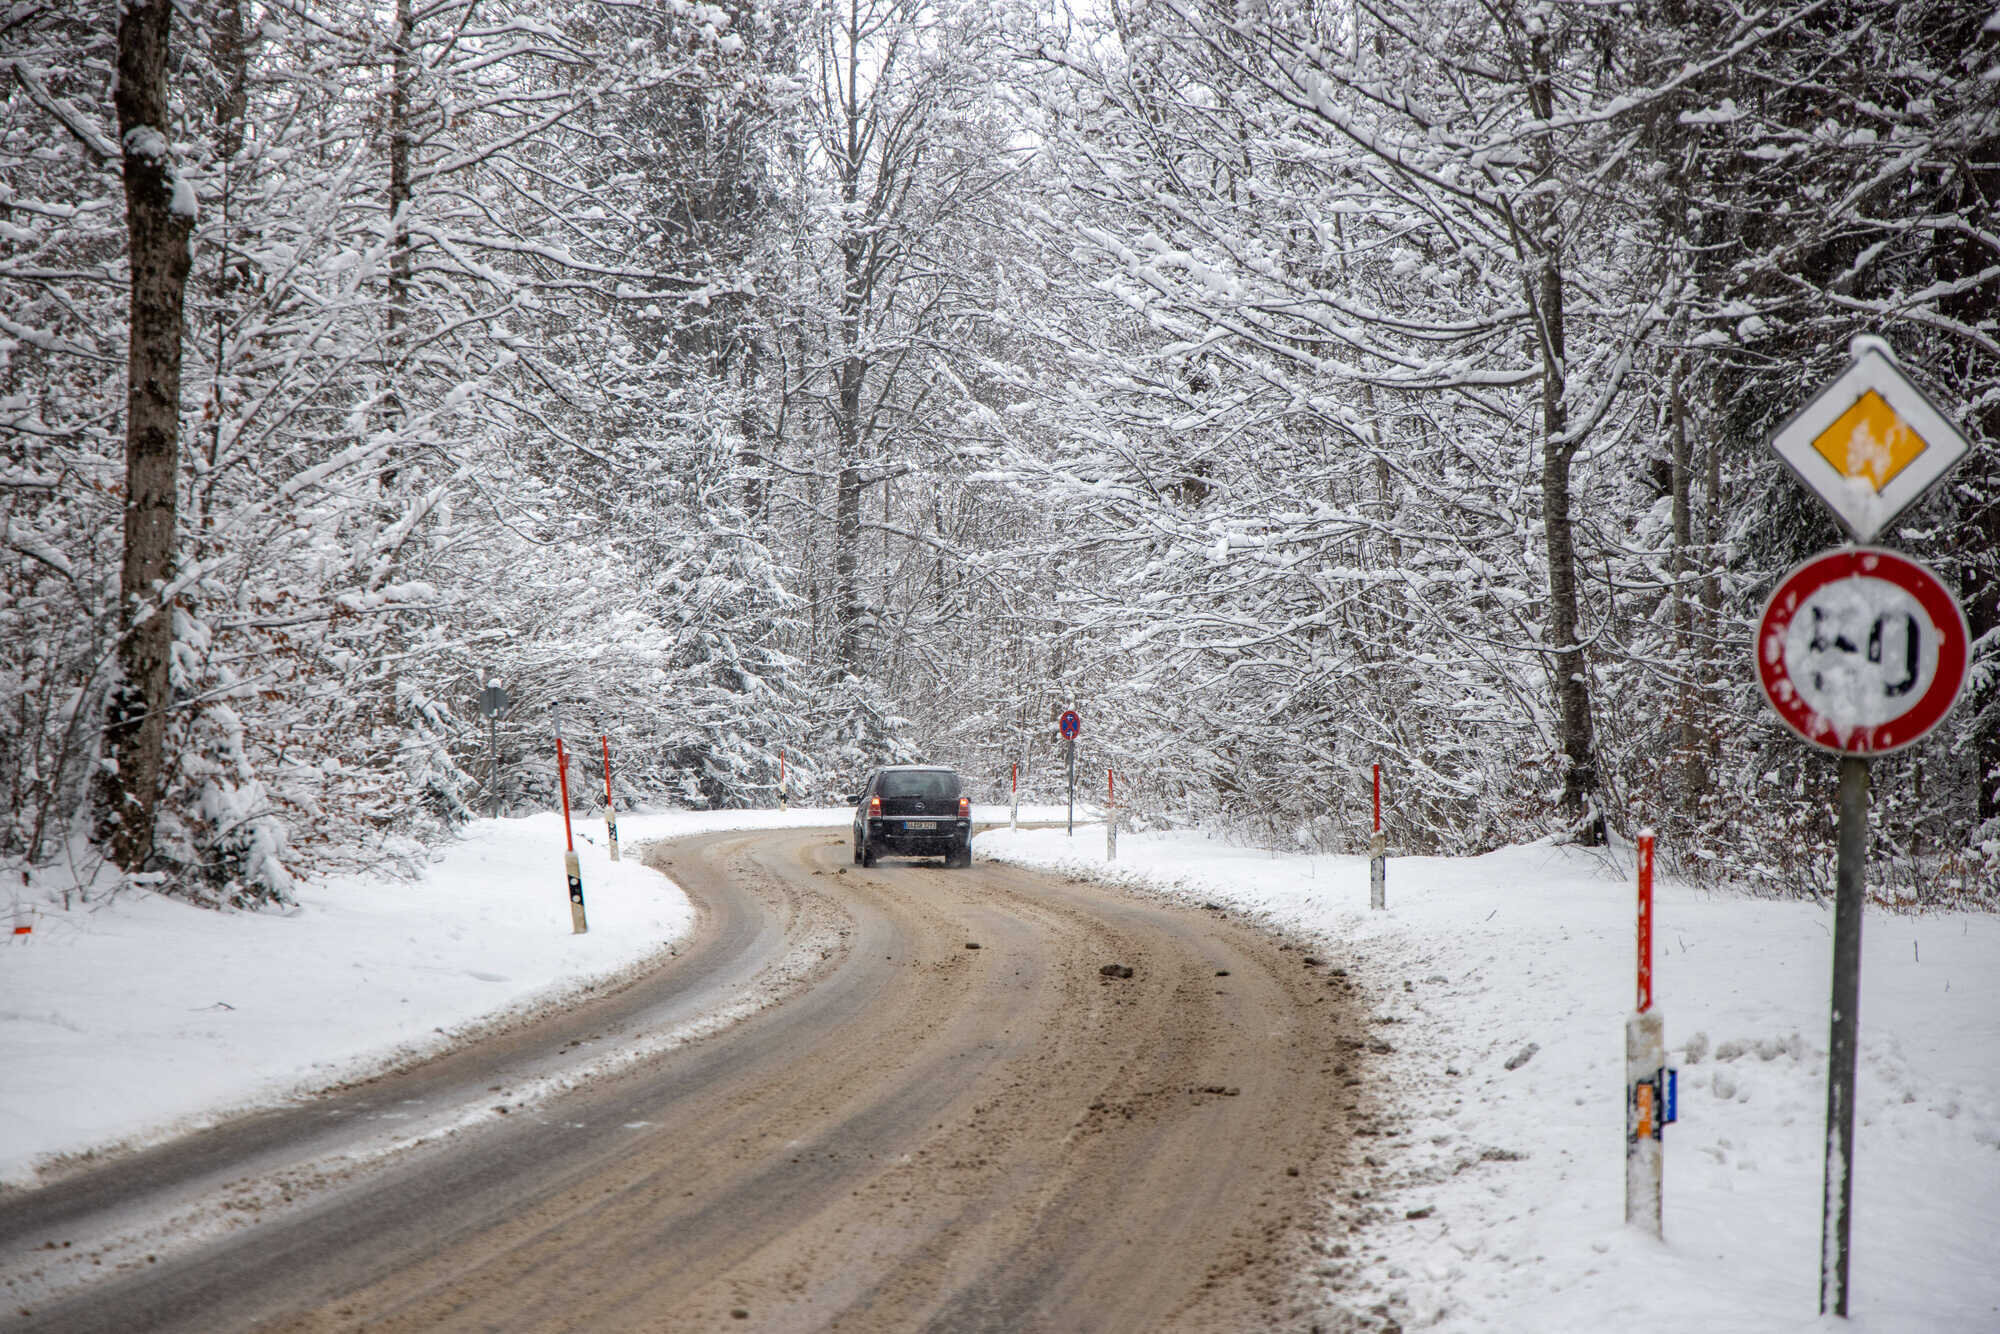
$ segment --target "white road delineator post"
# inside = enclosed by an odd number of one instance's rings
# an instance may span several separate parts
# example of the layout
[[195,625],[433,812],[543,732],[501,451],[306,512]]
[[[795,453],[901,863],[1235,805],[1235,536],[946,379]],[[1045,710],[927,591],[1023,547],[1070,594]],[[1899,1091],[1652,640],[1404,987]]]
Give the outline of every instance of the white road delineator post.
[[608,746],[608,736],[601,734],[605,791],[605,816],[610,861],[616,862],[620,860],[619,844],[611,779],[611,767]]
[[1115,861],[1117,853],[1118,814],[1115,792],[1115,771],[1107,767],[1107,816],[1106,820],[1107,840],[1107,861]]
[[1373,786],[1372,807],[1372,830],[1370,846],[1370,909],[1384,909],[1386,905],[1386,841],[1381,825],[1381,799],[1380,764],[1371,765]]
[[1658,1237],[1662,1237],[1663,1128],[1677,1119],[1677,1071],[1666,1067],[1663,1019],[1653,1007],[1652,951],[1654,835],[1643,831],[1638,840],[1637,1011],[1626,1024],[1626,1221]]
[[584,934],[587,930],[579,859],[573,844],[567,783],[566,756],[561,738],[557,737],[557,745],[560,789],[564,818],[566,846],[565,861],[573,934]]
[[788,810],[789,802],[787,754],[785,750],[781,748],[780,759],[780,771],[778,787],[778,794],[781,810]]

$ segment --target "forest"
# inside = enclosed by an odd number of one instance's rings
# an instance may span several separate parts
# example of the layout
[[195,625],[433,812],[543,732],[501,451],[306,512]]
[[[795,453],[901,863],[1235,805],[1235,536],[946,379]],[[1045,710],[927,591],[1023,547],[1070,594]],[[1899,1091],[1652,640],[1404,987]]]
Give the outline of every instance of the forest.
[[[918,759],[958,765],[982,799],[1060,792],[1059,711],[1078,709],[1091,797],[1109,767],[1138,820],[1208,825],[1272,847],[1365,848],[1372,766],[1381,765],[1391,853],[1465,854],[1545,837],[1597,845],[1652,827],[1673,870],[1778,896],[1830,893],[1835,764],[1781,727],[1752,679],[1751,631],[1778,577],[1844,534],[1767,449],[1766,436],[1846,364],[1856,334],[1883,338],[1974,447],[1881,541],[1932,565],[1962,600],[1974,642],[1967,692],[1930,740],[1875,762],[1871,888],[1890,905],[2000,902],[2000,12],[1985,0],[569,0],[23,0],[0,9],[0,862],[17,871],[64,862],[209,905],[284,905],[303,877],[351,867],[409,868],[468,818],[551,807],[563,737],[574,798],[595,812],[602,735],[620,805],[776,805],[844,803],[872,764]],[[497,682],[511,703],[491,726],[474,701]]]

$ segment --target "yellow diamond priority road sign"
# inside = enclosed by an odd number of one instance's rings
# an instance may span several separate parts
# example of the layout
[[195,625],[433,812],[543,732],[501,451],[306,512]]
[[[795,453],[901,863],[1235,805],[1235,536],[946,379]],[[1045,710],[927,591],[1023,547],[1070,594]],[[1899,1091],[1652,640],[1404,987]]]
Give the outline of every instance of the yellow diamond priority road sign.
[[1770,437],[1770,446],[1808,488],[1823,500],[1858,542],[1867,543],[1940,480],[1969,448],[1968,442],[1920,389],[1904,375],[1880,338],[1855,338],[1848,367]]

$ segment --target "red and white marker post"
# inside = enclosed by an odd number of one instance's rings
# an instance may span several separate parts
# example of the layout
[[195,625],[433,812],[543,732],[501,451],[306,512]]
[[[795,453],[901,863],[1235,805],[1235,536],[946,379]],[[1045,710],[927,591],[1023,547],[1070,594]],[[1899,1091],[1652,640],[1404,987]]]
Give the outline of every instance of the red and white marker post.
[[1653,1007],[1653,894],[1654,836],[1650,831],[1639,834],[1636,975],[1636,1010],[1626,1024],[1626,1222],[1662,1237],[1663,1127],[1675,1118],[1675,1072],[1666,1068],[1663,1018]]
[[1010,829],[1018,830],[1019,795],[1018,779],[1019,775],[1019,762],[1015,761],[1011,767],[1010,824]]
[[1107,861],[1115,861],[1117,853],[1118,815],[1115,791],[1115,771],[1107,767]]
[[611,777],[611,765],[608,747],[608,736],[601,734],[605,796],[605,818],[607,829],[610,861],[620,861],[619,845]]
[[1371,909],[1384,909],[1386,905],[1386,843],[1381,824],[1381,789],[1380,764],[1371,765],[1373,786],[1372,807],[1372,830],[1370,848],[1370,895]]
[[566,846],[565,861],[573,934],[584,934],[587,929],[579,859],[574,847],[571,829],[569,799],[567,788],[567,762],[562,740],[557,737],[559,780],[564,819]]

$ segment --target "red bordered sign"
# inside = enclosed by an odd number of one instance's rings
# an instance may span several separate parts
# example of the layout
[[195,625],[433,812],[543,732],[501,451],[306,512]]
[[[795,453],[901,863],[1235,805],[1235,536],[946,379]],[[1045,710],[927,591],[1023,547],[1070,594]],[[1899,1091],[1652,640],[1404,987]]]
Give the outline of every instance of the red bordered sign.
[[1059,721],[1059,731],[1064,738],[1073,740],[1080,734],[1081,724],[1080,715],[1074,710],[1066,710],[1061,715]]
[[1792,569],[1778,585],[1761,616],[1755,642],[1756,671],[1765,695],[1782,721],[1808,743],[1836,753],[1863,755],[1896,751],[1921,739],[1947,715],[1965,683],[1971,635],[1961,607],[1936,574],[1923,565],[1888,549],[1860,547],[1827,552]]

